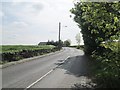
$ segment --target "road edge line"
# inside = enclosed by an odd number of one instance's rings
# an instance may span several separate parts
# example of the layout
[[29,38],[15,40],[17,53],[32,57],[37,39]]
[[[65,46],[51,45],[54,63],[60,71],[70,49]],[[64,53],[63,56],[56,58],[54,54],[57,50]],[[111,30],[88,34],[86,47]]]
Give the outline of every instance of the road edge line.
[[[58,66],[52,69],[45,74],[34,82],[25,88],[24,90],[26,90],[30,88],[40,81],[44,78],[49,74],[55,70],[59,65]],[[63,63],[69,58],[71,57],[69,55],[63,62]]]
[[34,82],[25,88],[24,90],[26,90],[30,88],[40,81],[53,71],[53,69],[52,69],[44,75]]
[[70,58],[70,56],[66,57],[68,58],[64,58],[66,59],[60,63],[63,63],[55,67],[55,70],[57,68],[63,64],[64,64],[66,60]]
[[68,59],[71,57],[69,55],[63,62],[63,63]]

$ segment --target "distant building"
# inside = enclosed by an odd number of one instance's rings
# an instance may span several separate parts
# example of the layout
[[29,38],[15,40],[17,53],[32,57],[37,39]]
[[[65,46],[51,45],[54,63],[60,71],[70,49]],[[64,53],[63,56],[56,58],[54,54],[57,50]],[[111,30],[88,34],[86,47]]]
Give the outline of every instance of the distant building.
[[37,45],[47,45],[47,42],[41,42]]

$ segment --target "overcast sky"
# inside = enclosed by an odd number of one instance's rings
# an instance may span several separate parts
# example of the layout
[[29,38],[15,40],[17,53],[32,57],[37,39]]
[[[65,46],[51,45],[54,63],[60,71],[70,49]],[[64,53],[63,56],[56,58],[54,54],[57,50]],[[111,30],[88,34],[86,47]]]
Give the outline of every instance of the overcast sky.
[[[37,44],[42,41],[55,40],[55,41],[58,40],[58,23],[60,22],[62,23],[61,30],[61,39],[63,40],[70,39],[72,42],[72,44],[76,44],[76,42],[75,38],[76,34],[80,32],[80,30],[75,22],[74,23],[73,16],[71,19],[70,16],[71,14],[69,10],[73,7],[74,7],[73,0],[2,0],[0,4],[1,4],[0,6],[2,6],[0,10],[0,19],[3,21],[0,21],[0,30],[1,28],[0,34],[2,31],[2,44]],[[68,27],[63,27],[66,26]]]

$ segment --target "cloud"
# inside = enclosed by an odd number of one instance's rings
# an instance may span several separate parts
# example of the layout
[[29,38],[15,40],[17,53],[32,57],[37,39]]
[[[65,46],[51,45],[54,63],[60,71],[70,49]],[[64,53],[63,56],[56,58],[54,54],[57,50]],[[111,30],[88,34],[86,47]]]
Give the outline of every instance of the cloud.
[[4,14],[1,10],[0,12],[0,17],[3,17],[4,15]]
[[[32,24],[33,26],[33,24],[37,26],[37,25],[41,26],[39,25],[43,26],[46,25],[45,28],[46,26],[50,27],[53,26],[49,24],[51,24],[55,25],[56,22],[56,24],[60,21],[65,21],[66,19],[66,22],[69,17],[69,11],[71,4],[70,6],[68,2],[67,5],[67,10],[63,7],[67,4],[63,3],[67,1],[65,0],[66,1],[56,0],[60,2],[56,2],[52,1],[51,2],[48,0],[44,0],[44,1],[37,3],[33,2],[35,3],[30,3],[26,5],[23,9],[23,10],[20,11],[15,13],[17,17],[18,17],[25,21],[26,22],[28,22]],[[41,10],[42,6],[42,4],[44,8],[45,9]],[[35,10],[36,9],[38,10]]]
[[2,43],[2,26],[0,26],[0,46]]
[[33,8],[36,10],[42,10],[43,9],[43,5],[41,4],[35,4],[37,5],[33,5]]
[[[77,27],[75,22],[69,17],[70,13],[69,11],[72,7],[73,5],[72,1],[68,0],[28,0],[13,0],[13,2],[11,3],[5,3],[4,7],[5,11],[4,12],[6,17],[4,18],[4,22],[7,22],[7,24],[4,24],[4,30],[3,34],[4,43],[18,43],[22,44],[33,43],[37,43],[40,41],[54,40],[57,40],[58,38],[58,22],[60,22],[62,23],[61,32],[61,36],[62,40],[68,39],[72,39],[73,43],[75,43],[75,34],[79,32],[79,28]],[[63,26],[67,25],[68,26],[67,28],[63,27]],[[23,39],[24,37],[24,41]]]
[[13,22],[11,26],[14,28],[18,28],[18,29],[27,27],[29,25],[27,23],[20,21],[17,21]]

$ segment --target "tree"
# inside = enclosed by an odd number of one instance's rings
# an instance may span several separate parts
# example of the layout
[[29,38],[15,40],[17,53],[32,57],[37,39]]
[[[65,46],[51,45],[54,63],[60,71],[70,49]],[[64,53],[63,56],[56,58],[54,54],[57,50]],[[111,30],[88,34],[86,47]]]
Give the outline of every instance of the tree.
[[117,39],[117,41],[120,33],[120,1],[116,2],[106,2],[108,1],[104,2],[84,2],[80,1],[82,2],[78,2],[75,4],[75,8],[71,9],[71,12],[76,15],[75,16],[74,18],[75,22],[77,22],[82,31],[81,31],[83,35],[83,38],[85,46],[85,51],[91,54],[94,50],[96,50],[100,51],[103,49],[101,49],[102,47],[100,46],[102,42],[109,40],[113,40]]
[[77,33],[75,37],[79,47],[81,42],[81,37],[79,32],[78,35]]
[[68,47],[69,45],[70,47],[71,41],[72,40],[67,39],[69,40],[65,40],[64,42],[64,46]]
[[47,45],[54,45],[55,47],[55,41],[53,40],[49,41],[48,39]]
[[[58,46],[59,45],[59,41],[50,40],[52,41],[47,40],[49,41],[45,44],[50,45]],[[60,45],[62,48],[63,44],[63,41],[60,40]]]
[[[106,2],[78,2],[75,4],[75,8],[71,9],[71,12],[76,15],[75,16],[74,19],[78,24],[81,29],[82,35],[83,33],[83,37],[85,48],[85,52],[93,57],[93,61],[96,60],[95,63],[96,61],[97,72],[94,73],[96,74],[95,77],[99,78],[95,81],[100,82],[96,84],[105,87],[103,88],[107,87],[111,88],[110,87],[114,88],[119,87],[120,89],[120,79],[119,81],[120,75],[120,64],[119,53],[120,53],[119,49],[117,50],[119,51],[115,50],[120,47],[119,46],[119,43],[112,42],[119,39],[120,34],[120,1],[111,2],[107,2],[107,0],[103,0]],[[117,46],[118,44],[118,47]]]

